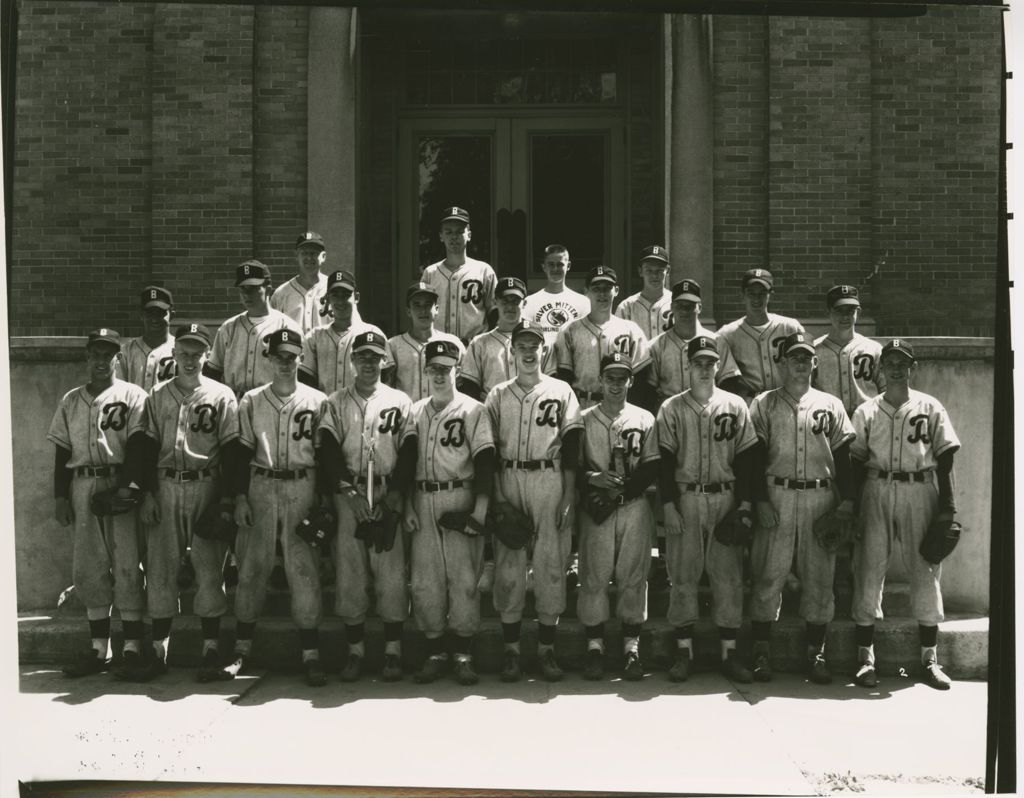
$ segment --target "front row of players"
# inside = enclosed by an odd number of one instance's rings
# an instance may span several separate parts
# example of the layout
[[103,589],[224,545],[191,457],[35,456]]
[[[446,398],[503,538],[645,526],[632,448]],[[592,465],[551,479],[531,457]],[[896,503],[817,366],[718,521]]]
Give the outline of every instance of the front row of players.
[[[462,352],[449,340],[426,344],[429,395],[417,401],[381,382],[387,339],[372,328],[352,340],[353,383],[329,395],[296,380],[303,345],[299,333],[283,328],[265,338],[273,378],[237,400],[229,388],[203,375],[212,335],[199,323],[178,329],[173,350],[178,375],[150,391],[114,378],[120,340],[112,329],[94,331],[87,341],[89,382],[63,397],[47,435],[56,446],[54,476],[57,521],[74,527],[74,581],[88,613],[92,647],[65,670],[76,677],[108,669],[111,604],[120,612],[125,640],[119,678],[144,682],[165,672],[168,642],[179,598],[175,576],[182,553],[190,545],[196,574],[195,612],[201,619],[203,646],[200,682],[232,678],[246,667],[280,539],[307,683],[325,684],[317,635],[323,614],[317,553],[294,530],[318,503],[335,508],[335,614],[343,619],[348,651],[340,677],[352,682],[361,676],[370,590],[385,634],[383,679],[402,679],[401,635],[410,608],[428,646],[417,681],[432,682],[449,667],[463,685],[477,682],[470,646],[480,624],[478,581],[484,564],[482,529],[491,503],[513,505],[533,523],[532,559],[540,673],[551,682],[563,677],[554,653],[555,629],[566,604],[565,568],[579,506],[580,586],[577,612],[587,637],[584,677],[601,679],[605,667],[604,625],[610,618],[609,583],[615,582],[615,614],[623,629],[623,677],[642,678],[638,642],[647,613],[647,585],[654,520],[644,492],[657,482],[663,506],[671,587],[668,614],[678,643],[669,678],[685,681],[692,665],[700,576],[708,572],[724,673],[733,681],[771,680],[771,627],[779,617],[783,585],[795,558],[804,583],[799,612],[806,624],[808,671],[814,682],[831,681],[824,640],[834,613],[835,556],[814,540],[813,521],[830,510],[851,519],[859,509],[853,609],[859,658],[858,685],[876,686],[873,634],[889,559],[898,551],[907,567],[919,627],[924,681],[939,690],[950,687],[936,657],[937,624],[943,619],[939,566],[926,563],[917,550],[932,518],[953,516],[953,455],[960,443],[940,402],[909,387],[917,359],[906,341],[892,340],[881,349],[886,392],[858,406],[851,421],[838,398],[810,387],[818,356],[804,332],[791,333],[784,345],[784,384],[747,403],[715,385],[721,361],[716,337],[700,335],[688,342],[691,388],[666,399],[656,417],[626,400],[635,376],[629,356],[612,353],[600,361],[600,402],[584,410],[567,382],[544,375],[545,333],[531,322],[520,322],[510,334],[516,377],[498,384],[481,402],[455,390]],[[494,540],[494,606],[500,616],[505,649],[500,676],[507,682],[521,678],[520,645],[529,553]],[[219,655],[220,619],[228,609],[221,575],[227,544],[192,535],[198,517],[216,501],[237,521],[236,644],[230,657]],[[735,648],[743,607],[743,547],[718,540],[714,527],[733,509],[752,520],[752,658],[747,662]],[[92,493],[112,486],[144,493],[140,542],[132,515],[96,517],[89,511]],[[402,517],[404,531],[382,546],[360,540],[359,523],[380,516],[384,505]],[[446,528],[439,520],[450,511],[469,514],[464,529]],[[144,609],[152,618],[152,650],[142,648]]]

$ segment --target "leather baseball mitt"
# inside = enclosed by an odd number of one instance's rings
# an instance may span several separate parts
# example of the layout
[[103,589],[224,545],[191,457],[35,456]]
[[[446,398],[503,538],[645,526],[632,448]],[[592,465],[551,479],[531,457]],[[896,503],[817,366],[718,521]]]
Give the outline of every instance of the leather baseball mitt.
[[218,502],[211,502],[199,517],[194,528],[194,534],[202,538],[223,541],[231,544],[236,536],[238,528],[234,520],[232,504],[225,499]]
[[715,539],[720,543],[727,546],[740,546],[748,544],[753,536],[754,516],[752,511],[733,508],[719,521],[714,530]]
[[493,506],[488,515],[488,524],[493,535],[506,547],[515,550],[524,548],[531,540],[535,533],[533,525],[529,518],[522,512],[507,502],[501,502]]
[[929,526],[919,548],[919,552],[926,561],[933,565],[938,565],[955,549],[959,541],[962,529],[961,524],[953,519],[935,519]]
[[90,511],[97,516],[113,516],[128,513],[137,509],[141,503],[141,490],[132,490],[129,496],[119,496],[117,487],[95,492],[90,501]]
[[816,542],[825,550],[831,553],[837,551],[843,544],[853,540],[855,523],[853,518],[842,518],[834,509],[827,512],[815,520],[813,526],[813,532]]
[[356,539],[362,540],[368,548],[372,547],[376,553],[388,552],[393,548],[399,523],[401,519],[400,514],[394,511],[385,503],[381,503],[378,507],[380,517],[359,523],[356,528],[355,535]]
[[298,523],[295,528],[297,536],[313,547],[322,548],[328,547],[336,534],[337,528],[337,517],[333,509],[323,506],[318,506],[311,511],[308,516]]
[[618,505],[608,497],[607,492],[601,489],[590,489],[583,492],[581,504],[584,510],[594,523],[600,524],[607,520],[616,509]]
[[452,510],[441,515],[437,522],[439,527],[448,530],[461,533],[471,537],[481,535],[484,531],[484,527],[477,522],[469,512],[462,511],[456,512]]

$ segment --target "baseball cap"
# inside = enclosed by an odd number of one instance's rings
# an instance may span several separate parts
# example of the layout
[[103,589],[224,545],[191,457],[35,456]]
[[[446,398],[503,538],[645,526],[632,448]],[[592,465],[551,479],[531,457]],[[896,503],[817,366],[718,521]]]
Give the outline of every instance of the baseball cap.
[[708,356],[720,359],[717,343],[717,341],[714,337],[706,336],[696,336],[687,343],[687,354],[688,360],[692,360],[700,356]]
[[266,281],[270,279],[270,272],[269,268],[258,260],[249,260],[244,262],[236,268],[236,277],[235,284],[237,288],[244,285],[263,285]]
[[602,357],[600,363],[600,371],[603,375],[606,371],[619,370],[627,371],[631,376],[633,372],[633,367],[631,359],[629,356],[619,352],[613,352]]
[[894,352],[900,353],[911,360],[913,362],[917,362],[912,345],[904,339],[892,339],[883,346],[880,355],[880,360],[884,360],[887,354]]
[[664,246],[658,245],[652,245],[644,248],[641,252],[640,259],[641,263],[646,260],[657,260],[669,265],[669,252]]
[[672,300],[681,299],[697,302],[701,302],[701,287],[695,280],[689,279],[684,279],[674,284],[671,289]]
[[514,327],[511,335],[511,339],[513,343],[520,338],[528,336],[535,336],[543,343],[545,339],[544,329],[534,322],[527,320],[522,320]]
[[290,352],[297,355],[302,354],[302,337],[300,333],[286,328],[282,328],[268,335],[263,338],[264,342],[268,345],[267,354],[273,354],[277,352]]
[[425,363],[428,365],[432,364],[450,366],[454,366],[458,364],[460,357],[460,351],[458,347],[453,341],[443,340],[434,340],[428,342],[425,347]]
[[428,283],[420,281],[413,283],[407,288],[406,295],[406,304],[408,305],[412,298],[418,294],[427,294],[432,296],[436,299],[439,295],[436,289]]
[[197,323],[186,324],[175,329],[175,341],[181,341],[192,340],[203,344],[208,347],[211,346],[213,337],[210,331],[205,325]]
[[816,351],[812,343],[804,332],[791,333],[785,340],[783,349],[785,357],[799,350],[807,351],[812,355],[816,355]]
[[357,289],[355,277],[351,272],[343,270],[338,270],[331,273],[327,279],[327,290],[328,294],[334,287],[339,287],[346,288],[354,292]]
[[295,245],[296,249],[307,244],[317,245],[322,249],[326,249],[323,237],[319,233],[308,231],[298,237]]
[[356,353],[364,351],[372,351],[385,357],[386,352],[386,339],[380,331],[370,330],[357,335],[354,339],[351,348],[352,353]]
[[462,222],[468,225],[470,224],[470,217],[468,211],[464,208],[456,206],[451,206],[442,211],[441,223],[453,220]]
[[86,347],[99,343],[106,343],[111,344],[119,348],[121,344],[120,332],[106,327],[91,331],[87,335]]
[[144,288],[140,295],[141,305],[143,309],[153,306],[167,309],[173,306],[173,299],[170,291],[160,286],[149,285]]
[[859,296],[859,291],[855,286],[847,285],[837,285],[828,290],[826,297],[826,302],[828,309],[841,306],[849,306],[860,307]]
[[525,299],[527,292],[526,284],[520,278],[514,277],[501,277],[497,282],[495,289],[495,297],[498,298],[508,295],[516,295],[521,298]]
[[600,265],[591,269],[586,280],[586,286],[589,287],[595,283],[602,282],[618,285],[616,272],[610,267]]
[[757,283],[769,290],[773,290],[773,275],[766,269],[757,268],[748,270],[745,272],[742,279],[741,288],[745,288],[752,283]]

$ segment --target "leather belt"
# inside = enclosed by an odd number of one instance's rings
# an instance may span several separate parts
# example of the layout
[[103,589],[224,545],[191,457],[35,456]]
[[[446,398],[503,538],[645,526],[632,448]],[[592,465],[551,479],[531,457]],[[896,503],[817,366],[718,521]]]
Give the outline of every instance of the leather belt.
[[196,481],[214,475],[214,470],[207,468],[196,470],[186,470],[178,471],[170,468],[166,468],[162,470],[162,475],[177,482],[185,482]]
[[687,483],[683,485],[684,491],[702,494],[715,494],[731,490],[734,482],[721,482],[719,483],[708,483],[704,484],[698,483]]
[[263,468],[255,465],[254,470],[256,474],[272,479],[281,480],[295,480],[304,478],[311,469],[305,469],[289,470],[285,469],[279,470]]
[[888,472],[881,470],[869,469],[868,476],[872,478],[889,481],[925,483],[930,480],[931,470],[920,471],[916,472]]
[[555,465],[554,461],[549,459],[543,460],[503,460],[504,467],[514,469],[530,471],[549,469],[554,469]]
[[103,466],[79,466],[74,469],[75,476],[96,477],[107,477],[117,475],[120,471],[122,465],[119,464]]
[[774,484],[792,490],[802,490],[822,488],[826,488],[830,486],[832,481],[830,478],[807,480],[801,480],[777,477],[772,478]]
[[416,488],[422,491],[430,493],[457,489],[471,485],[471,480],[463,479],[457,479],[443,482],[423,480],[416,481]]
[[579,399],[586,401],[599,401],[603,400],[603,392],[588,391],[580,389],[573,389]]

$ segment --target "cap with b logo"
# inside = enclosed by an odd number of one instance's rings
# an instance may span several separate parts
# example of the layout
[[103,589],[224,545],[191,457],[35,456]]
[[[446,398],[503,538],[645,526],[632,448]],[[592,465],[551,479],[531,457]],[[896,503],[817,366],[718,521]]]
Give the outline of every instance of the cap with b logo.
[[262,285],[270,279],[270,270],[266,265],[257,260],[249,260],[244,262],[236,268],[236,278],[235,283],[236,287],[248,285]]
[[520,278],[514,277],[503,277],[498,279],[495,289],[495,297],[498,298],[505,296],[518,296],[525,299],[527,292],[526,284]]
[[457,206],[454,206],[443,209],[442,213],[441,223],[448,221],[459,221],[469,225],[470,223],[470,218],[468,210]]
[[543,343],[545,339],[544,329],[539,325],[529,320],[521,320],[513,329],[511,339],[513,343],[519,339],[532,336],[537,338]]
[[365,351],[369,351],[374,352],[382,356],[386,355],[386,339],[380,331],[370,330],[356,336],[353,341],[351,350],[353,354]]
[[211,346],[213,337],[210,331],[205,325],[198,323],[191,323],[177,328],[175,332],[175,340],[179,342],[189,340],[195,341],[203,344],[208,347]]
[[618,285],[617,273],[610,267],[600,265],[591,269],[586,280],[586,287],[600,283],[606,283],[614,285]]
[[121,338],[119,332],[110,328],[103,328],[91,331],[87,335],[86,347],[99,343],[107,343],[119,348],[121,344]]
[[817,354],[812,341],[803,331],[790,334],[785,340],[783,349],[785,357],[800,351],[805,351],[813,355]]
[[272,355],[278,353],[291,353],[297,355],[302,354],[302,336],[298,331],[282,328],[264,337],[264,342],[268,345],[267,353]]
[[633,372],[632,360],[629,356],[619,352],[614,352],[604,355],[600,362],[600,371],[603,375],[606,371],[620,370],[625,371],[631,375]]
[[143,309],[150,307],[157,307],[167,309],[173,306],[173,299],[170,291],[163,287],[150,285],[145,287],[140,294],[141,305]]
[[659,261],[665,264],[669,264],[669,255],[668,251],[664,246],[658,245],[653,245],[643,248],[640,257],[641,262],[648,260],[652,260]]
[[701,302],[701,287],[695,280],[689,279],[684,279],[674,284],[671,289],[672,300],[682,299],[694,302]]
[[835,307],[849,306],[860,307],[859,296],[859,291],[855,286],[847,285],[837,285],[828,290],[826,297],[827,308],[831,309]]
[[912,345],[907,341],[903,339],[892,339],[883,346],[880,355],[880,360],[884,360],[887,355],[891,353],[899,353],[911,360],[913,362],[917,362]]
[[773,290],[773,277],[770,271],[760,268],[747,270],[744,274],[742,280],[741,287],[744,288],[751,284],[759,284],[769,290]]
[[355,277],[351,272],[343,270],[338,270],[331,273],[327,279],[327,292],[329,293],[333,288],[338,287],[344,288],[354,292],[357,290]]
[[406,305],[417,295],[422,294],[433,296],[436,299],[439,295],[436,289],[428,283],[422,281],[413,283],[407,288],[406,295]]
[[322,249],[326,249],[323,237],[319,233],[308,231],[298,237],[295,245],[297,249],[305,245],[315,245]]
[[458,364],[460,357],[460,352],[459,348],[453,341],[443,340],[434,340],[427,343],[425,347],[425,364],[431,365],[454,366]]
[[688,360],[692,360],[701,356],[706,356],[720,359],[717,343],[717,341],[714,337],[706,336],[697,336],[689,341],[687,345],[687,352]]

